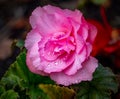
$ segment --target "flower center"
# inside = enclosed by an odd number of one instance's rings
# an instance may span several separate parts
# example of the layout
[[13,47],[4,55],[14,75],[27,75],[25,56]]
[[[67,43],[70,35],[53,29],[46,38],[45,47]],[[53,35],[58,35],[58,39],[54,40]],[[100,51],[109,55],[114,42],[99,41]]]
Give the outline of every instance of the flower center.
[[58,34],[56,35],[53,36],[55,37],[51,37],[53,38],[47,41],[43,50],[44,56],[45,59],[50,60],[54,60],[60,56],[63,56],[63,54],[66,54],[64,53],[69,54],[70,54],[70,52],[75,50],[75,45],[74,40],[75,42],[74,37],[70,36],[69,37],[65,37],[65,34],[60,32],[58,36]]

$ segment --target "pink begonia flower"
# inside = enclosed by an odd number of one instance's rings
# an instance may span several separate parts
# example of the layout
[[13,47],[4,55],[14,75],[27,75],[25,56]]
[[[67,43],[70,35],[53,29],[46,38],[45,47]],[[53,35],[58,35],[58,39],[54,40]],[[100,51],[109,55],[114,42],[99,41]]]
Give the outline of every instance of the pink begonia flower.
[[92,80],[93,73],[97,67],[98,65],[98,61],[94,58],[90,56],[90,54],[92,50],[92,44],[96,35],[97,30],[96,29],[93,25],[89,24],[84,18],[82,14],[79,10],[71,11],[67,9],[61,9],[57,7],[49,5],[42,7],[38,7],[33,11],[31,16],[30,17],[30,23],[32,27],[32,29],[28,34],[25,41],[25,46],[27,50],[27,54],[26,61],[27,65],[31,72],[45,76],[48,76],[58,84],[64,85],[66,86],[79,83],[82,81],[88,81]]

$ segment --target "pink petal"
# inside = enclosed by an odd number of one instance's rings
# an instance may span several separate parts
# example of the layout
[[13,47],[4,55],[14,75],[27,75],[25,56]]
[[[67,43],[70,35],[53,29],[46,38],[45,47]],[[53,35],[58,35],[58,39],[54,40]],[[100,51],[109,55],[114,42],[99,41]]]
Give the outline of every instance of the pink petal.
[[71,51],[75,50],[75,46],[72,41],[74,38],[72,40],[72,37],[60,39],[61,40],[53,40],[49,39],[52,37],[47,36],[46,38],[42,38],[40,42],[39,43],[39,50],[40,56],[44,58],[49,61],[52,61],[58,58],[58,55],[59,57],[62,53],[67,52],[69,55],[70,51]]
[[96,27],[91,24],[88,23],[89,29],[88,37],[87,41],[93,43],[94,40],[97,34],[97,30]]
[[40,58],[41,56],[43,58],[47,61],[53,61],[57,59],[57,57],[61,54],[59,53],[55,53],[52,51],[48,51],[50,50],[46,51],[43,49],[39,49]]
[[[78,32],[78,37],[79,35],[82,36],[82,37],[85,42],[88,37],[88,33],[89,29],[87,24],[85,22],[81,24],[79,29]],[[83,18],[82,16],[82,20],[86,20]]]
[[26,63],[30,71],[36,74],[45,75],[43,76],[47,75],[45,76],[49,75],[43,72],[44,71],[38,70],[35,66],[34,64],[33,66],[32,59],[30,58],[30,54],[28,50],[26,57]]
[[73,11],[66,9],[65,8],[64,13],[67,18],[70,18],[70,20],[74,21],[80,24],[81,22],[82,13],[78,10]]
[[91,44],[87,42],[86,43],[86,57],[89,57],[91,52],[92,52],[92,44]]
[[[28,53],[29,57],[28,57],[30,61],[31,59],[31,62],[34,67],[33,68],[37,70],[39,67],[39,70],[42,70],[43,68],[40,63],[41,63],[41,59],[39,55],[38,48],[38,43],[35,43],[32,48],[28,50],[29,55]],[[29,68],[29,65],[28,66]]]
[[[74,59],[74,54],[72,53],[68,55],[69,56],[64,55],[60,57],[53,61],[47,61],[43,59],[42,59],[40,64],[43,66],[44,66],[44,67],[43,71],[47,73],[58,72],[60,72],[66,68],[71,64],[73,63]],[[68,57],[69,57],[69,58],[68,59]]]
[[76,52],[78,55],[83,48],[85,44],[85,42],[81,36],[76,36]]
[[78,57],[76,56],[75,55],[75,60],[74,61],[69,67],[64,70],[64,73],[67,75],[74,75],[78,70],[78,69],[82,68],[81,62],[82,63]]
[[33,29],[36,28],[37,24],[41,23],[40,22],[39,19],[43,14],[45,11],[45,10],[40,7],[37,7],[32,13],[32,15],[30,17],[30,23]]
[[47,38],[42,38],[42,39],[39,43],[39,52],[40,56],[44,58],[49,61],[52,61],[56,59],[61,53],[55,53],[55,51],[56,43],[53,41],[49,41],[49,37],[45,37]]
[[44,6],[43,8],[47,13],[51,14],[55,13],[59,13],[59,14],[63,15],[63,10],[58,7],[49,5]]
[[76,53],[79,53],[82,49],[84,45],[85,42],[81,34],[80,36],[78,33],[80,26],[81,25],[75,22],[71,21],[72,27],[73,25],[72,35],[74,36],[75,40],[76,49]]
[[81,82],[82,81],[88,81],[92,80],[93,76],[93,73],[98,66],[98,62],[95,58],[91,57],[89,57],[89,59],[85,61],[82,65],[83,65],[83,68],[79,70],[78,71],[75,75],[70,75],[72,76],[67,75],[62,72],[51,73],[50,76],[52,80],[56,81],[57,84],[59,84],[63,85],[68,86],[72,84],[77,84]]
[[52,14],[54,11],[54,13],[58,13],[68,18],[70,18],[70,19],[79,23],[81,22],[82,13],[78,10],[73,11],[66,9],[63,10],[58,7],[53,6],[49,5],[43,7],[46,12],[50,14]]
[[30,31],[27,35],[25,42],[25,46],[28,50],[32,48],[33,45],[41,40],[41,37],[37,30],[38,29],[34,29]]
[[44,49],[45,45],[49,40],[50,36],[49,35],[45,37],[42,37],[40,41],[38,43],[39,49]]
[[70,28],[71,28],[69,21],[61,14],[57,13],[53,13],[55,12],[49,14],[49,13],[46,12],[44,8],[39,7],[35,9],[32,14],[30,18],[30,22],[32,26],[32,28],[38,28],[41,34],[41,35],[45,35],[48,34],[46,35],[53,33],[51,34],[58,32],[67,32],[71,30]]
[[82,69],[82,62],[85,61],[86,57],[87,59],[87,52],[86,45],[84,45],[84,46],[80,53],[75,55],[75,58],[73,64],[67,68],[64,72],[66,73],[64,74],[70,75],[74,75],[81,67]]

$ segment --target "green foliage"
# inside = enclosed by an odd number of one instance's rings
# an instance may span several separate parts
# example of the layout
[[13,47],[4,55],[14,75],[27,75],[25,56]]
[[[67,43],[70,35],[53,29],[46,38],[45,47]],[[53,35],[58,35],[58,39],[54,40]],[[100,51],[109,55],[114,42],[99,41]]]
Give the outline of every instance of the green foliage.
[[5,90],[3,86],[0,86],[0,97],[1,95],[1,94],[5,92]]
[[7,90],[9,91],[5,91],[0,97],[0,99],[17,99],[19,97],[18,93],[12,90]]
[[117,92],[118,84],[116,81],[115,76],[109,68],[106,68],[101,65],[100,63],[99,66],[94,73],[94,75],[92,76],[94,76],[92,81],[88,82],[88,81],[80,83],[79,85],[74,85],[73,87],[77,92],[76,98],[79,99],[110,99],[110,96],[112,92],[115,93]]
[[24,40],[17,40],[16,45],[17,47],[22,48],[24,47]]
[[77,99],[110,99],[111,92],[112,93],[118,92],[117,91],[118,85],[116,81],[115,76],[109,68],[106,68],[99,64],[99,66],[94,73],[93,78],[93,80],[89,82],[88,81],[80,83],[80,84],[69,86],[72,89],[70,89],[67,87],[61,87],[57,85],[55,85],[53,81],[48,77],[38,75],[31,73],[28,69],[26,65],[26,52],[24,49],[16,59],[16,61],[10,66],[8,70],[2,78],[0,82],[0,99],[74,99],[74,97]]
[[46,84],[48,85],[42,84],[39,85],[39,86],[49,97],[49,99],[74,99],[75,93],[73,89],[70,89],[66,87],[61,87],[56,85],[52,85],[48,84],[50,85]]
[[[23,98],[30,99],[38,99],[42,97],[43,97],[43,98],[42,99],[45,97],[47,97],[43,92],[43,91],[39,89],[38,85],[41,84],[54,84],[54,82],[47,77],[45,77],[31,73],[28,69],[26,65],[26,53],[24,50],[17,58],[16,60],[10,67],[6,73],[2,78],[0,82],[0,93],[1,95],[0,99],[6,95],[15,94],[15,97],[11,99],[17,99],[18,95],[20,99],[25,99]],[[46,99],[48,98],[45,98],[45,99]]]

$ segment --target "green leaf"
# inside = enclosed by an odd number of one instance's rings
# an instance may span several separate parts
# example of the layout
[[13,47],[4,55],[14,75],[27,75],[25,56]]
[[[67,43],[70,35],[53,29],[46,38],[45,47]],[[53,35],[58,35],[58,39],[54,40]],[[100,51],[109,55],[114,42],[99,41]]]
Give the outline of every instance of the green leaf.
[[102,91],[104,90],[108,92],[111,91],[115,93],[117,92],[118,88],[118,84],[116,80],[115,76],[110,68],[106,67],[103,67],[100,63],[99,66],[96,71],[95,70],[93,81],[92,79],[92,84],[97,88]]
[[74,99],[75,93],[73,89],[70,89],[66,87],[61,87],[56,85],[46,84],[47,85],[43,84],[40,84],[39,87],[48,95],[50,99]]
[[4,87],[0,85],[0,97],[1,95],[1,94],[5,92],[5,88]]
[[19,96],[18,93],[14,92],[14,90],[9,90],[5,92],[0,96],[0,99],[18,99]]
[[24,47],[24,40],[17,40],[16,45],[17,47],[22,48]]
[[27,90],[27,94],[30,98],[31,99],[49,99],[48,95],[43,92],[38,86],[29,86],[31,87]]
[[[29,97],[28,99],[40,99],[37,97],[46,97],[45,93],[42,93],[44,92],[40,90],[38,86],[40,84],[54,84],[54,82],[48,77],[38,75],[34,74],[29,71],[27,66],[26,65],[26,52],[24,49],[23,53],[22,51],[18,57],[17,57],[15,62],[10,66],[8,70],[2,78],[0,82],[0,86],[3,86],[6,91],[11,90],[15,90],[13,91],[18,92],[18,94],[20,97],[22,99],[21,97],[23,97],[23,98],[24,99],[24,97]],[[5,91],[4,93],[6,93]]]
[[118,89],[118,83],[116,81],[115,76],[109,68],[105,67],[103,67],[100,63],[98,67],[96,70],[93,75],[93,80],[89,82],[88,81],[80,83],[79,85],[73,85],[73,88],[76,89],[77,92],[76,97],[78,99],[110,99],[111,92],[112,93],[116,93]]

